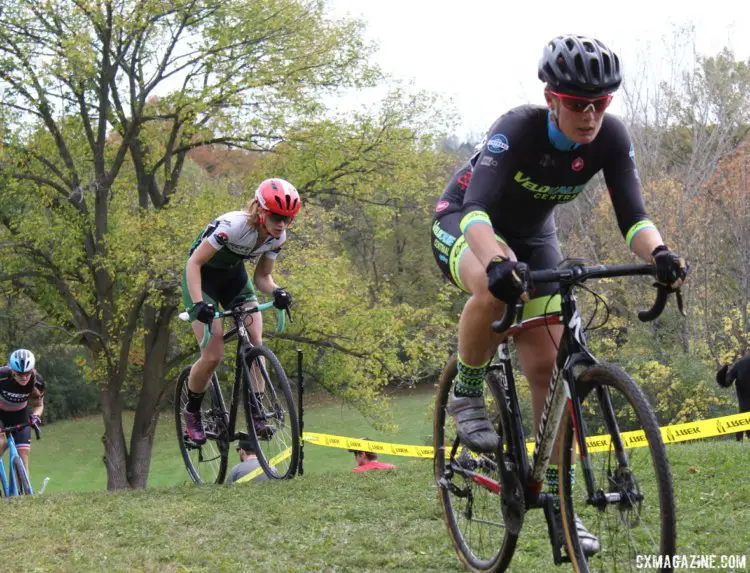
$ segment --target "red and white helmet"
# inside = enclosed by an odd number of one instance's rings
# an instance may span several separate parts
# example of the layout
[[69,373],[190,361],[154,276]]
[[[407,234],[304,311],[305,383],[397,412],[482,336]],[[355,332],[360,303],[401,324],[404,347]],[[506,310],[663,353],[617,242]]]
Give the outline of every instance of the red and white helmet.
[[263,181],[256,190],[255,197],[261,207],[272,213],[291,218],[289,219],[290,224],[300,209],[301,205],[299,194],[295,187],[286,180],[278,178],[274,178]]

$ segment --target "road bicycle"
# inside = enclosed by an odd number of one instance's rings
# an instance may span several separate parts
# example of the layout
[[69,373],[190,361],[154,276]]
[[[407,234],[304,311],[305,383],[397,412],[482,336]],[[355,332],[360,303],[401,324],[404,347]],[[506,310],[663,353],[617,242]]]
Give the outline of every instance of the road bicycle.
[[[599,362],[589,350],[574,291],[589,279],[656,275],[654,264],[585,266],[581,260],[570,260],[551,270],[530,271],[521,266],[523,281],[530,285],[554,281],[560,285],[561,313],[513,324],[523,304],[507,305],[502,319],[493,323],[493,331],[504,334],[486,374],[488,411],[500,437],[496,453],[475,455],[462,446],[445,406],[457,371],[455,356],[441,375],[434,420],[434,471],[445,521],[457,555],[470,571],[504,571],[510,564],[527,510],[543,508],[555,564],[570,562],[576,572],[637,570],[637,555],[674,555],[676,547],[676,515],[670,467],[658,422],[643,391],[619,366]],[[564,328],[533,450],[529,461],[508,341],[521,330],[560,323]],[[559,463],[559,498],[541,491],[559,429],[562,436]],[[586,559],[576,527],[577,516],[600,541],[600,553]],[[655,320],[664,309],[670,291],[657,284],[657,295],[652,309],[638,313],[641,321]],[[679,311],[684,315],[679,290],[676,294]]]
[[0,495],[7,497],[26,495],[33,495],[33,490],[25,467],[17,449],[13,433],[26,427],[31,426],[36,434],[36,438],[40,440],[40,431],[37,425],[28,422],[17,425],[5,427],[0,427],[0,431],[4,432],[6,437],[7,449],[9,453],[9,458],[8,462],[9,470],[7,477],[2,458],[0,456],[0,481],[2,485]]
[[[273,302],[268,302],[253,308],[244,308],[240,305],[226,311],[215,313],[215,318],[232,318],[235,326],[223,336],[225,343],[237,335],[236,362],[229,409],[227,409],[217,375],[213,373],[201,410],[206,439],[203,445],[196,444],[188,437],[185,426],[184,410],[187,403],[187,384],[191,366],[185,368],[178,377],[174,400],[177,436],[181,453],[189,475],[195,483],[223,483],[226,476],[231,442],[241,439],[250,439],[254,446],[259,464],[270,479],[284,479],[293,477],[297,470],[300,453],[299,421],[290,384],[284,370],[275,354],[265,345],[253,345],[245,326],[245,317],[273,308]],[[277,332],[282,332],[285,323],[284,312],[279,310],[277,314]],[[245,424],[238,430],[238,408],[241,403],[245,414]],[[212,334],[207,325],[200,345],[204,348]],[[180,319],[189,320],[187,313],[181,313]]]

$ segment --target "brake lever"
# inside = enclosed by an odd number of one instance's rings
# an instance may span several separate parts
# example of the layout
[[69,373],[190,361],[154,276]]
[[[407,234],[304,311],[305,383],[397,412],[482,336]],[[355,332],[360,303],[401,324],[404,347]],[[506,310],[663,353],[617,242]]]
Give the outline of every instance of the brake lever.
[[687,316],[686,311],[685,313],[683,302],[683,298],[681,292],[678,288],[675,292],[678,309],[681,315],[685,317]]

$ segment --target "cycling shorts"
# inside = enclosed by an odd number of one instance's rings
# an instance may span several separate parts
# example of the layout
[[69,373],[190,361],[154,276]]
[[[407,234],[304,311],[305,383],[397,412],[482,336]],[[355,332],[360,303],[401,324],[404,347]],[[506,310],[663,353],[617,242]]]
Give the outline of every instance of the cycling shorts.
[[[228,310],[240,304],[258,301],[256,292],[243,264],[239,264],[229,268],[216,268],[205,265],[201,267],[201,284],[203,295],[203,301],[209,304],[213,304],[217,310],[220,305],[223,310]],[[190,309],[193,305],[187,285],[187,268],[184,269],[182,280],[182,299],[186,309]]]
[[[0,410],[0,423],[5,427],[13,426],[25,423],[29,421],[29,416],[27,408],[16,411],[10,411]],[[24,449],[29,450],[31,447],[31,429],[29,425],[22,429],[11,432],[15,442],[16,448],[20,450]]]
[[[438,265],[444,276],[464,291],[469,292],[462,283],[458,271],[461,258],[469,247],[465,237],[460,231],[461,211],[454,211],[434,217],[432,225],[431,240],[432,250]],[[556,268],[563,259],[557,237],[553,234],[542,236],[511,240],[507,240],[495,230],[496,239],[511,248],[519,261],[527,264],[531,270],[536,270]],[[550,314],[560,314],[559,283],[543,283],[536,286],[532,292],[531,300],[524,305],[523,320]]]

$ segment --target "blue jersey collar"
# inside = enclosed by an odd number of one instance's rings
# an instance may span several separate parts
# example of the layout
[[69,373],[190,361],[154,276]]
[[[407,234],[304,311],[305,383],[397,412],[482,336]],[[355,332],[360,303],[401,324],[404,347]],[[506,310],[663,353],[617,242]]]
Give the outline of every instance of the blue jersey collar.
[[570,139],[562,133],[555,124],[551,109],[548,113],[548,135],[550,141],[555,148],[561,151],[571,151],[579,147],[579,144]]

